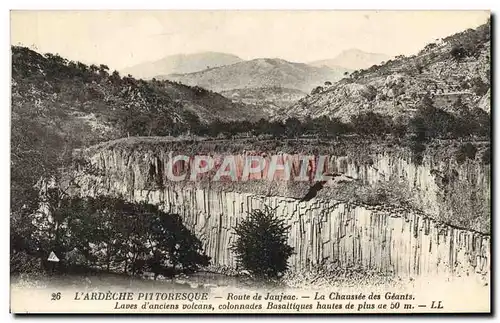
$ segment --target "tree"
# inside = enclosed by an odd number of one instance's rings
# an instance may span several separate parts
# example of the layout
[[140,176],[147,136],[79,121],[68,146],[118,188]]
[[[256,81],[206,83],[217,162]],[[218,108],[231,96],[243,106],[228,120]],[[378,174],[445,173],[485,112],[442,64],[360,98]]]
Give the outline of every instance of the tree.
[[[71,165],[72,151],[77,144],[73,137],[70,133],[65,134],[60,132],[62,125],[58,123],[58,118],[54,117],[57,113],[57,106],[52,106],[45,108],[23,99],[13,99],[12,107],[11,136],[11,172],[10,195],[11,252],[17,251],[38,254],[40,249],[40,240],[34,236],[37,228],[33,223],[39,211],[40,205],[43,201],[39,191],[49,183],[58,182],[61,178],[60,170]],[[13,93],[18,92],[15,87]],[[51,123],[46,121],[51,119]]]
[[477,150],[477,149],[474,145],[470,143],[465,143],[467,144],[462,144],[458,150],[456,151],[455,156],[458,163],[461,164],[467,159],[469,159],[474,160],[476,156]]
[[280,219],[276,216],[275,211],[266,206],[263,210],[253,210],[248,217],[238,224],[235,229],[237,239],[232,248],[235,253],[239,263],[241,265],[255,275],[264,278],[273,278],[277,277],[288,269],[287,259],[293,254],[293,248],[287,244],[287,240],[289,227],[285,225],[284,219]]
[[408,119],[403,116],[398,116],[393,119],[392,124],[391,132],[395,138],[403,138],[406,134],[408,126]]
[[351,122],[352,126],[356,132],[363,134],[370,135],[381,135],[387,133],[389,133],[392,127],[392,120],[380,114],[371,111],[359,114],[351,117]]
[[286,133],[286,128],[284,124],[278,121],[275,121],[270,123],[270,134],[275,137],[281,137],[285,135]]
[[114,82],[118,83],[121,79],[120,75],[118,71],[114,70],[112,73],[110,78],[112,82]]
[[70,251],[75,250],[84,256],[85,261],[75,264],[62,263],[68,265],[75,265],[86,268],[99,268],[109,271],[113,268],[123,268],[124,272],[137,276],[148,269],[156,274],[172,274],[180,271],[189,273],[209,264],[209,258],[203,253],[201,241],[185,227],[180,216],[163,212],[157,206],[145,203],[132,203],[119,198],[99,196],[94,198],[68,197],[61,199],[50,211],[59,224],[54,233],[49,237],[48,249],[54,250],[62,257]]
[[467,50],[462,46],[457,46],[459,45],[455,46],[451,49],[450,54],[454,60],[459,61],[466,57],[467,55]]
[[270,129],[270,125],[269,121],[263,118],[260,119],[260,120],[256,122],[253,126],[253,132],[255,135],[266,134],[270,134],[271,130]]
[[318,94],[316,93],[320,93],[325,89],[322,86],[318,86],[311,91],[311,95]]
[[107,65],[101,64],[99,66],[99,71],[100,75],[101,75],[105,78],[107,78],[109,75],[109,67]]
[[369,101],[373,101],[376,98],[377,94],[377,89],[372,85],[366,85],[368,86],[364,86],[360,92],[360,95],[364,98]]
[[285,122],[285,131],[288,138],[295,137],[299,137],[302,132],[302,125],[300,121],[296,118],[292,117],[293,118],[288,118]]
[[92,64],[89,66],[89,70],[93,73],[98,73],[99,69],[100,68],[95,65],[95,64]]

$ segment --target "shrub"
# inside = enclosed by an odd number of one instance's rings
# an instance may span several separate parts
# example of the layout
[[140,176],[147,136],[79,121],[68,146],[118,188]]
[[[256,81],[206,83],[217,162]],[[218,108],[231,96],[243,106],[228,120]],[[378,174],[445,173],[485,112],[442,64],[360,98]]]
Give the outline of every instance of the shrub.
[[416,63],[414,67],[417,74],[422,74],[422,73],[424,69],[425,68],[421,65],[423,64]]
[[394,137],[399,138],[404,138],[408,130],[408,120],[403,116],[398,116],[392,120],[392,127],[390,130]]
[[369,101],[373,101],[376,97],[377,93],[377,89],[374,86],[370,85],[365,86],[361,92],[360,90],[360,95],[364,98]]
[[316,93],[320,93],[325,89],[322,86],[318,86],[311,91],[311,95],[318,94]]
[[330,119],[328,116],[323,116],[318,118],[305,120],[303,125],[303,129],[308,132],[311,133],[323,136],[336,136],[341,135],[346,133],[350,130],[348,125],[340,121],[339,119],[335,118]]
[[293,117],[292,118],[288,118],[285,122],[285,133],[288,138],[299,136],[302,132],[303,134],[302,126],[301,122],[297,119]]
[[466,143],[466,144],[461,145],[459,149],[456,153],[456,159],[458,163],[463,163],[467,159],[469,159],[474,160],[477,152],[477,148],[475,146],[470,143]]
[[404,207],[413,205],[413,193],[408,189],[408,185],[399,179],[389,179],[391,180],[377,182],[373,185],[364,185],[359,187],[354,194],[357,201],[370,205],[387,205]]
[[286,243],[289,228],[284,224],[284,220],[277,217],[274,211],[268,207],[263,210],[253,210],[249,215],[249,217],[238,224],[235,229],[237,236],[237,240],[232,247],[240,264],[252,273],[257,276],[265,278],[273,278],[278,277],[288,269],[287,259],[293,254],[293,248]]
[[429,138],[442,137],[459,132],[463,126],[458,122],[455,116],[443,110],[439,109],[434,106],[431,97],[425,96],[422,100],[417,109],[417,113],[410,121],[410,130],[421,139],[424,140]]
[[392,121],[390,118],[374,112],[370,111],[371,112],[362,113],[351,117],[351,123],[353,128],[355,132],[362,134],[369,135],[381,135],[387,133],[389,133],[392,128]]
[[450,54],[452,57],[454,59],[458,61],[466,57],[467,55],[467,51],[464,47],[460,46],[456,45],[458,46],[455,46],[451,49]]

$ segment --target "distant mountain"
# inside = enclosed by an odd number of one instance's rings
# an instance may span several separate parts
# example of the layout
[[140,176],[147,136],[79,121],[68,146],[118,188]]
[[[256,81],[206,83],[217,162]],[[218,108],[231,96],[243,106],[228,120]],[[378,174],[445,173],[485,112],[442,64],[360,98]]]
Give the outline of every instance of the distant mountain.
[[204,123],[209,123],[215,120],[226,121],[246,120],[251,121],[255,121],[264,118],[268,119],[271,115],[270,112],[262,108],[256,109],[255,106],[249,105],[242,101],[234,100],[215,92],[196,86],[192,87],[176,82],[165,80],[160,81],[155,81],[168,96],[178,104],[182,106],[185,111],[192,113],[199,117],[200,121]]
[[342,52],[333,59],[327,59],[310,62],[309,65],[321,67],[322,66],[326,66],[335,69],[342,68],[352,70],[364,69],[388,60],[390,58],[388,55],[376,53],[369,53],[362,51],[358,49],[349,49]]
[[312,66],[302,63],[294,63],[281,59],[260,58],[237,63],[230,65],[209,69],[195,73],[183,74],[176,74],[157,76],[158,79],[167,79],[180,82],[192,86],[200,86],[218,92],[236,89],[249,88],[276,87],[295,89],[309,93],[315,87],[323,84],[327,81],[333,82],[340,79],[345,71],[345,69],[336,70],[326,67],[318,67]]
[[362,113],[373,112],[396,118],[407,118],[423,106],[431,106],[447,113],[460,116],[465,119],[482,118],[491,110],[491,82],[490,78],[491,58],[490,23],[449,36],[436,43],[429,44],[416,55],[408,57],[401,55],[380,65],[376,65],[366,69],[355,71],[346,77],[330,86],[323,87],[292,105],[276,112],[276,116],[285,119],[289,117],[303,118],[308,117],[315,118],[325,116],[348,122],[352,117]]
[[127,75],[129,74],[136,78],[149,79],[157,75],[177,74],[192,73],[211,68],[237,63],[243,61],[242,59],[235,55],[225,53],[211,52],[200,52],[202,53],[172,55],[156,61],[144,63],[127,68],[122,71],[122,74]]

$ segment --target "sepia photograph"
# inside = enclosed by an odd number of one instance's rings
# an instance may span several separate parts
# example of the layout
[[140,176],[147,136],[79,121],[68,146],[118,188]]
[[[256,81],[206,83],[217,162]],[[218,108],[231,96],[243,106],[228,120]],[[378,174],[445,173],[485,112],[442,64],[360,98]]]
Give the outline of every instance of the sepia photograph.
[[492,13],[480,10],[10,10],[10,312],[15,314],[58,313],[117,314],[411,314],[492,313],[491,131]]

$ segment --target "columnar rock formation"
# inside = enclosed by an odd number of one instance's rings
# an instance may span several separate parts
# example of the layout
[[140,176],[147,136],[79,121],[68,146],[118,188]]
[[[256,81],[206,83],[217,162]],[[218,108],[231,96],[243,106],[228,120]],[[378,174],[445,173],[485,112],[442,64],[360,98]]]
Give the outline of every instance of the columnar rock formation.
[[[205,251],[211,258],[214,265],[236,267],[235,257],[229,248],[235,238],[233,227],[252,210],[266,206],[276,207],[276,213],[290,225],[289,243],[296,251],[289,261],[293,270],[304,270],[316,265],[360,266],[400,276],[451,275],[457,276],[489,273],[490,263],[490,239],[489,235],[448,225],[433,219],[426,214],[407,208],[397,208],[386,206],[370,206],[336,201],[323,195],[306,202],[300,202],[294,194],[305,194],[289,188],[286,181],[276,185],[277,189],[269,194],[265,185],[273,186],[265,180],[242,183],[199,181],[168,182],[165,177],[166,162],[172,155],[170,151],[128,150],[101,147],[86,153],[94,165],[103,172],[100,176],[85,176],[80,180],[78,193],[83,195],[104,194],[121,195],[132,200],[160,204],[167,211],[180,214],[186,226],[194,232],[203,243]],[[445,166],[428,160],[420,167],[402,158],[379,154],[371,156],[370,163],[360,164],[344,157],[332,158],[325,167],[335,171],[340,171],[369,183],[382,180],[386,177],[403,176],[411,189],[418,188],[420,200],[439,209],[437,198],[441,183],[433,171]],[[473,169],[467,163],[458,168],[457,176],[475,187],[480,187],[480,194],[489,195],[489,172],[484,169]]]
[[161,191],[136,191],[134,197],[135,201],[148,201],[155,204],[162,204],[166,210],[182,215],[186,225],[203,241],[205,249],[215,265],[236,267],[235,258],[229,247],[235,239],[233,227],[252,210],[262,208],[266,205],[276,209],[278,216],[285,219],[290,228],[288,243],[294,248],[295,254],[290,258],[291,269],[300,270],[307,269],[312,266],[337,264],[344,267],[359,266],[402,276],[413,276],[443,274],[467,275],[474,273],[487,273],[489,269],[489,236],[457,228],[437,222],[420,214],[406,210],[377,207],[372,208],[317,199],[307,202],[301,202],[288,198],[259,196],[248,193],[213,191],[205,189],[181,189],[170,187]]

